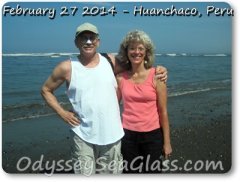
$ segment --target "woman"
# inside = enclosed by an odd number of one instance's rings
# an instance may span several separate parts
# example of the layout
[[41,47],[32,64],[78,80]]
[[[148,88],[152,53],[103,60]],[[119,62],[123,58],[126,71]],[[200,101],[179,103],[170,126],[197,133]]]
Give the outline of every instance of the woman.
[[126,163],[124,165],[124,173],[152,173],[161,172],[162,165],[161,158],[162,154],[167,157],[171,154],[172,150],[170,140],[170,133],[167,109],[167,89],[166,84],[158,80],[154,79],[155,71],[152,67],[154,59],[154,47],[152,42],[148,35],[145,32],[136,30],[128,33],[124,39],[120,46],[119,54],[117,58],[122,66],[123,65],[128,69],[124,73],[117,75],[117,79],[119,87],[118,90],[118,98],[123,101],[123,107],[124,109],[122,114],[123,124],[125,135],[122,140],[122,150],[123,158]]

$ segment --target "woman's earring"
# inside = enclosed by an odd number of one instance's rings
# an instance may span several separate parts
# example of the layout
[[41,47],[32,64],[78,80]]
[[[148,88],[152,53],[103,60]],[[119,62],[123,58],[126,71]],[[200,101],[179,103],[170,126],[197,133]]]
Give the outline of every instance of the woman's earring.
[[146,64],[149,62],[145,61],[143,62]]

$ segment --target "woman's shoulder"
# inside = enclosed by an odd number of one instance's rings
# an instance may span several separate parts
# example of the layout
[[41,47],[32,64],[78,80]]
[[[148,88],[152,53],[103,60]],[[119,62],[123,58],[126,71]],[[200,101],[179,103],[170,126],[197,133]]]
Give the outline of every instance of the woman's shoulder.
[[122,72],[116,75],[116,79],[119,81],[120,81],[125,78],[127,77],[128,73],[129,72],[126,71]]
[[123,77],[123,73],[120,73],[116,75],[116,79],[119,80],[121,80]]
[[150,69],[150,73],[153,74],[155,74],[155,69],[156,71],[155,67],[151,67]]

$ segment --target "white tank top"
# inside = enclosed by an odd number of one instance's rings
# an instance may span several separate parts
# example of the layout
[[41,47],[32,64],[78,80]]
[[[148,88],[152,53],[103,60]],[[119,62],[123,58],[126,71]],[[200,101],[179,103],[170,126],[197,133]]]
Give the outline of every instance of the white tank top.
[[71,58],[71,64],[72,68],[71,75],[71,79],[67,93],[69,99],[74,109],[75,113],[77,113],[80,120],[80,125],[71,129],[79,136],[79,137],[87,142],[94,144],[101,145],[105,145],[113,143],[117,141],[122,138],[124,134],[121,121],[119,108],[117,96],[116,91],[117,87],[117,83],[111,67],[107,59],[99,54],[98,53],[100,61],[98,65],[93,68],[88,68],[84,66],[80,62],[77,57]]

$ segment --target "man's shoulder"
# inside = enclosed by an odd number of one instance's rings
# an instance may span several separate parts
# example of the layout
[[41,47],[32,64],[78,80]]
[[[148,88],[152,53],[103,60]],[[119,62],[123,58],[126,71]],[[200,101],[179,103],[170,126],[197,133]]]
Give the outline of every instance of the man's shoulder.
[[99,54],[104,57],[109,61],[114,62],[115,58],[114,55],[110,54],[112,53],[107,53],[103,52],[105,53],[102,52],[100,53]]
[[65,60],[61,62],[60,62],[58,66],[63,67],[70,67],[71,65],[71,60],[69,59],[70,60]]
[[71,60],[65,60],[61,62],[57,65],[57,68],[61,70],[62,71],[67,72],[71,71]]
[[114,64],[115,66],[114,56],[108,53],[100,53],[100,55],[104,57],[109,63],[113,71],[114,71]]

